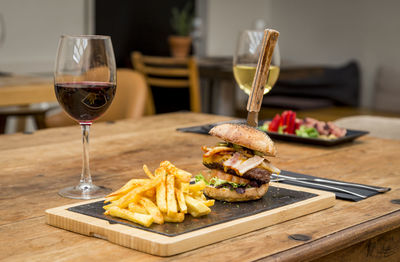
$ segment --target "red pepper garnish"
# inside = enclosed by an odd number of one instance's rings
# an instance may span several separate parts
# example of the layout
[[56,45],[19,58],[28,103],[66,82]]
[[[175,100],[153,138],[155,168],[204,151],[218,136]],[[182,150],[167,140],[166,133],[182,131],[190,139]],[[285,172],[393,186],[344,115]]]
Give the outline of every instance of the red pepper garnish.
[[293,134],[295,133],[296,117],[296,113],[292,111],[291,112],[290,117],[290,121],[288,131],[289,134]]
[[282,120],[281,116],[278,114],[276,114],[272,121],[270,123],[268,127],[268,131],[275,132],[277,132]]

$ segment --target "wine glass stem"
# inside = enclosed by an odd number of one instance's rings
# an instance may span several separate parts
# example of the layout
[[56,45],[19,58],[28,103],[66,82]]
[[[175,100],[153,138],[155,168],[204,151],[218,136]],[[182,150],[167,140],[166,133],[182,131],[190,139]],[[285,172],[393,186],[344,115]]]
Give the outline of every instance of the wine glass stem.
[[83,149],[83,163],[81,176],[80,183],[82,185],[90,186],[92,185],[92,181],[90,172],[89,161],[89,136],[90,124],[81,124],[82,135]]

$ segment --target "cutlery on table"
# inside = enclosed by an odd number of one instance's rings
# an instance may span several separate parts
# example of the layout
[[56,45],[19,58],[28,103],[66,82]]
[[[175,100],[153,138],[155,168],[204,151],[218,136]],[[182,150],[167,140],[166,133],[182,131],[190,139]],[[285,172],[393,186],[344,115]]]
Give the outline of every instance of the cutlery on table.
[[366,189],[382,193],[386,192],[390,190],[390,188],[382,188],[374,187],[358,184],[348,182],[344,182],[328,180],[320,178],[303,178],[293,177],[289,176],[272,174],[272,178],[280,180],[287,180],[304,181],[322,183],[340,185],[353,187]]
[[270,181],[272,182],[287,181],[291,181],[302,184],[318,186],[322,188],[325,188],[341,192],[357,196],[364,199],[368,197],[364,195],[363,195],[347,190],[340,188],[322,184],[305,181],[290,177],[279,175],[274,175],[271,177],[276,177]]

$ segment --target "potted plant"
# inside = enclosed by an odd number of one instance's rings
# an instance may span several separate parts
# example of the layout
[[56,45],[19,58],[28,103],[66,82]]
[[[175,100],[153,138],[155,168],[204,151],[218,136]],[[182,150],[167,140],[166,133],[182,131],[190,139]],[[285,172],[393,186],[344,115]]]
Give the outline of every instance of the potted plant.
[[187,57],[189,53],[192,41],[190,34],[192,29],[193,15],[191,8],[190,1],[184,6],[184,8],[180,10],[176,7],[171,10],[171,25],[173,30],[175,34],[168,37],[170,38],[168,39],[172,56],[177,57]]

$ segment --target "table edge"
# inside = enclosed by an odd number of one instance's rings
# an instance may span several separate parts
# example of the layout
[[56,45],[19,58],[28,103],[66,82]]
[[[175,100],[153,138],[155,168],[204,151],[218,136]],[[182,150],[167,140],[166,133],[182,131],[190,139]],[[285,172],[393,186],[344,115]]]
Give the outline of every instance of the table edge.
[[302,245],[255,260],[258,261],[281,261],[290,262],[299,261],[299,257],[301,257],[303,262],[319,258],[361,242],[400,227],[400,209],[392,212],[374,219],[366,221],[349,228],[344,229],[318,239],[307,242]]

